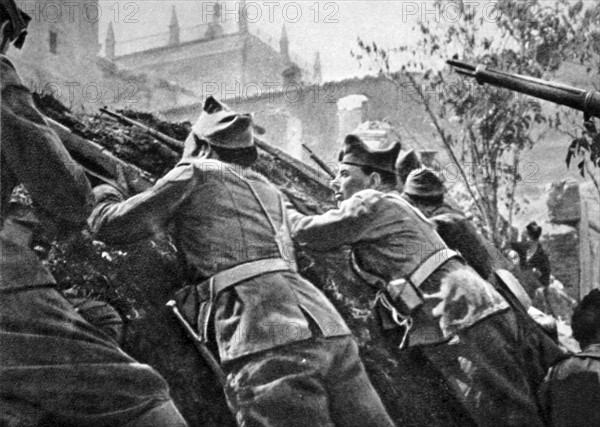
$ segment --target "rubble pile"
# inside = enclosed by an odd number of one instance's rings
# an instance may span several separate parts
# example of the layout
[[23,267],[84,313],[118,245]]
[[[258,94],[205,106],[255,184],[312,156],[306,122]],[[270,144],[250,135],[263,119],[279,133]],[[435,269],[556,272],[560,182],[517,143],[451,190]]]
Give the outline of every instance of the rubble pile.
[[[93,241],[87,233],[69,241],[53,244],[46,261],[64,291],[77,296],[89,296],[109,302],[117,308],[126,319],[127,327],[122,348],[142,363],[148,363],[160,372],[169,383],[174,399],[192,426],[231,426],[235,425],[216,380],[165,304],[184,283],[183,273],[178,262],[176,250],[167,236],[160,236],[132,245],[112,247]],[[300,272],[327,294],[346,320],[360,344],[362,357],[371,378],[392,417],[400,425],[461,426],[471,424],[444,385],[442,380],[417,352],[399,351],[388,346],[378,332],[369,305],[374,293],[358,280],[350,270],[346,250],[331,254],[312,253],[297,249]],[[101,115],[81,115],[73,113],[48,96],[36,96],[37,105],[45,114],[68,127],[75,133],[106,148],[118,157],[160,177],[178,162],[177,156],[166,151],[164,146],[144,132],[121,123],[114,118]],[[284,161],[262,152],[255,168],[281,189],[298,209],[305,213],[321,212],[334,206],[330,193],[325,187],[302,175]],[[190,129],[190,123],[169,123],[150,114],[126,110],[123,114],[183,142]]]

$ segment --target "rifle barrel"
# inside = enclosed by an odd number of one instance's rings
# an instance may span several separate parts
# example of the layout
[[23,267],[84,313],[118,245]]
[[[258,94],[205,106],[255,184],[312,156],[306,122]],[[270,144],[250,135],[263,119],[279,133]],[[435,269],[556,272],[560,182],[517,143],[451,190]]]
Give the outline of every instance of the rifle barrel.
[[588,91],[574,87],[558,83],[551,82],[536,78],[489,69],[484,66],[480,65],[476,67],[459,61],[451,60],[446,62],[452,66],[457,68],[456,73],[475,78],[480,85],[485,83],[504,88],[562,105],[581,111],[595,117],[600,117],[600,92],[592,90]]
[[184,143],[163,133],[149,127],[135,120],[129,118],[121,114],[111,111],[106,108],[99,108],[101,112],[113,117],[120,121],[143,130],[150,135],[155,138],[163,142],[180,153],[184,147]]
[[[255,136],[255,143],[258,148],[276,157],[285,162],[303,176],[316,184],[329,190],[328,186],[319,180],[317,171],[307,164],[294,158],[280,149],[271,145]],[[126,117],[118,113],[111,111],[106,108],[99,108],[101,112],[129,125],[138,127],[157,139],[174,148],[177,152],[181,153],[184,148],[184,142],[172,138],[141,123]],[[258,127],[257,133],[264,133],[264,129]]]
[[151,175],[145,171],[129,163],[114,156],[109,150],[98,144],[73,133],[70,129],[50,118],[46,118],[50,126],[57,134],[71,155],[86,171],[89,175],[103,182],[108,183],[118,188],[126,193],[126,189],[122,189],[117,182],[118,168],[120,168],[125,175],[129,188],[136,194],[144,191],[152,186],[155,181]]
[[308,146],[303,143],[302,142],[302,147],[306,150],[312,160],[316,162],[319,167],[333,179],[335,179],[335,174],[327,164],[311,150]]

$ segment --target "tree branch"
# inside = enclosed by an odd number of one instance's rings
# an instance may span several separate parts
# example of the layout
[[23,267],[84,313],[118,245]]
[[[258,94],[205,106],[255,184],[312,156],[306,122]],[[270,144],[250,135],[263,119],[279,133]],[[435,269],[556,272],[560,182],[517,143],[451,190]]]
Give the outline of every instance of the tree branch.
[[443,129],[441,127],[434,112],[432,110],[429,101],[425,96],[419,85],[411,74],[407,72],[403,72],[417,92],[427,112],[443,142],[445,148],[452,160],[457,166],[466,188],[469,193],[486,224],[486,226],[491,233],[493,233],[493,229],[490,225],[489,220],[483,208],[480,204],[472,189],[468,184],[468,180],[463,167],[459,162],[455,155]]

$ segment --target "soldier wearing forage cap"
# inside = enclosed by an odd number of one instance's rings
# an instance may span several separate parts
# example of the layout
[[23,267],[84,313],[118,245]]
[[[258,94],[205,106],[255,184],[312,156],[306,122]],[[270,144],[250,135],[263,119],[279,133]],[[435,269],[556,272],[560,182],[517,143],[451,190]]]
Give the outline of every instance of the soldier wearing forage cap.
[[404,327],[408,336],[400,345],[417,346],[442,374],[478,425],[542,425],[533,393],[543,378],[542,371],[535,378],[524,361],[528,355],[521,345],[522,334],[527,332],[519,327],[514,314],[500,294],[447,246],[436,232],[433,224],[396,192],[393,168],[399,146],[377,146],[354,135],[345,138],[338,175],[332,184],[340,206],[321,215],[306,216],[296,213],[292,215],[292,235],[298,243],[316,250],[331,250],[348,244],[351,248],[350,262],[354,272],[372,287],[376,307],[389,311],[388,322]]
[[[436,229],[439,235],[450,248],[459,252],[468,264],[475,269],[480,276],[490,281],[512,304],[517,310],[517,315],[521,317],[521,322],[531,323],[531,319],[520,315],[526,312],[535,320],[553,340],[556,335],[556,324],[551,317],[544,314],[532,306],[530,299],[522,284],[531,289],[530,278],[524,274],[501,253],[493,244],[482,237],[463,213],[449,206],[445,199],[445,189],[443,180],[439,174],[431,169],[424,168],[410,172],[402,196],[418,209],[436,225]],[[543,352],[547,354],[558,353],[556,345],[548,340],[546,336],[540,337],[536,327],[527,335],[532,341],[532,345],[544,348]],[[542,362],[542,370],[546,368],[543,361],[537,361],[530,359],[531,363]]]
[[427,168],[422,167],[412,170],[408,175],[403,190],[403,195],[413,206],[417,206],[427,217],[437,215],[443,213],[461,213],[445,202],[445,188],[443,179],[439,173]]
[[436,225],[436,230],[440,236],[450,248],[459,252],[468,264],[476,270],[483,278],[488,279],[494,270],[492,265],[497,254],[491,252],[491,245],[481,240],[472,224],[466,219],[462,213],[448,205],[445,201],[445,189],[443,180],[437,172],[427,168],[420,168],[410,172],[403,189],[402,196],[413,206],[417,208]]
[[237,113],[210,96],[204,103],[203,111],[187,139],[182,161],[150,190],[126,200],[112,187],[96,189],[98,203],[91,221],[98,238],[110,243],[130,242],[150,237],[155,231],[172,226],[174,240],[185,261],[192,288],[199,302],[194,319],[201,339],[213,339],[226,377],[225,393],[231,409],[240,425],[290,426],[389,426],[393,425],[371,384],[359,358],[357,346],[343,320],[323,294],[297,273],[282,194],[265,177],[247,168],[257,159],[251,116]]
[[[83,227],[93,207],[92,191],[81,167],[74,162],[55,133],[48,126],[44,117],[35,107],[30,91],[25,87],[12,62],[4,55],[11,43],[19,49],[23,44],[29,19],[12,0],[0,0],[0,38],[1,126],[0,131],[1,173],[0,280],[0,425],[5,426],[182,426],[187,425],[170,399],[167,385],[157,372],[126,355],[112,338],[86,321],[56,288],[56,281],[30,248],[38,231],[49,233],[51,229],[62,237]],[[34,202],[35,210],[10,204],[11,193],[18,184],[23,184]]]

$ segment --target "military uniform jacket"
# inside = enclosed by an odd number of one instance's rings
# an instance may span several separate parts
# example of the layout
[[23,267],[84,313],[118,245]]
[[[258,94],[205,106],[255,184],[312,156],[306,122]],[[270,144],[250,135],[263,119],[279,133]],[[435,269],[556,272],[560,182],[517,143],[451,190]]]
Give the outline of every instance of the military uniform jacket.
[[[150,237],[157,231],[169,228],[178,249],[183,256],[191,278],[198,283],[220,272],[246,262],[270,258],[283,258],[290,263],[290,271],[267,273],[240,283],[222,292],[216,300],[214,310],[214,328],[221,360],[226,361],[281,345],[307,339],[316,331],[327,337],[351,334],[343,320],[323,294],[296,272],[293,248],[287,227],[281,193],[261,175],[253,171],[214,160],[193,159],[176,167],[149,190],[120,203],[113,190],[96,188],[98,203],[90,220],[98,238],[109,243],[127,243]],[[270,223],[268,217],[275,222],[276,232]],[[284,242],[279,248],[276,241]]]
[[[30,91],[24,86],[13,64],[5,56],[0,55],[1,106],[0,149],[1,154],[0,179],[1,202],[0,263],[0,290],[14,289],[54,283],[54,279],[29,247],[35,229],[43,225],[39,218],[49,219],[74,228],[82,227],[92,209],[92,194],[90,186],[81,167],[74,162],[53,130],[48,127],[42,114],[35,108]],[[10,208],[9,202],[12,191],[17,184],[24,184],[38,210],[38,217],[31,211],[22,213]]]
[[563,427],[589,426],[600,425],[600,344],[591,344],[580,353],[572,355],[558,363],[550,369],[539,391],[540,403],[547,417],[548,426]]
[[[366,271],[388,281],[399,278],[406,278],[428,257],[446,247],[432,223],[396,193],[385,193],[374,190],[362,190],[342,202],[338,208],[317,216],[303,216],[298,213],[291,213],[293,238],[302,244],[316,250],[329,250],[349,244],[359,266]],[[506,302],[489,283],[476,274],[474,270],[456,259],[449,259],[419,287],[425,298],[425,304],[413,314],[414,325],[410,337],[410,345],[432,344],[442,342],[452,337],[456,332],[508,307]]]

